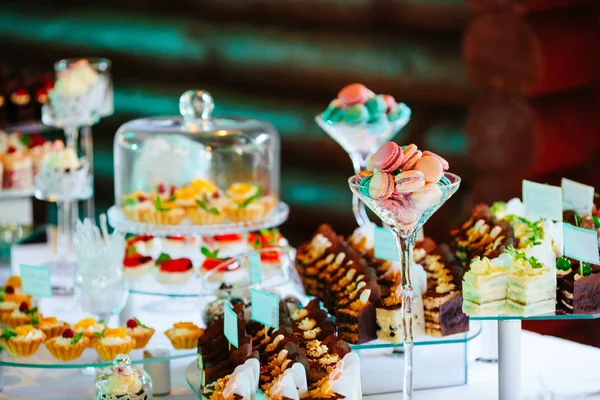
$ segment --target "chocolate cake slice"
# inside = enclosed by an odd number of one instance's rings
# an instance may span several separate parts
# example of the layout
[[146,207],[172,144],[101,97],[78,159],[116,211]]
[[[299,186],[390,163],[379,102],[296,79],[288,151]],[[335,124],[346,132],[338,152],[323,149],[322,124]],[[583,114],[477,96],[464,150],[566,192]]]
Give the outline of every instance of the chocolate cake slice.
[[339,337],[349,343],[356,344],[364,343],[377,338],[376,319],[376,315],[375,304],[380,301],[380,294],[378,285],[373,280],[357,291],[353,292],[352,301],[346,305],[340,305],[336,313],[336,317]]

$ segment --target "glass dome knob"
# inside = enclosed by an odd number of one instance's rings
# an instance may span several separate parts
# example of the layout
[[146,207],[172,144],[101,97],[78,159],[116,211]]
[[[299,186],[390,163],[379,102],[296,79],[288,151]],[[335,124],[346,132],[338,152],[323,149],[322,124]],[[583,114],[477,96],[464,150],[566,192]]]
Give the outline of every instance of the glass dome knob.
[[181,95],[179,103],[179,109],[181,114],[186,122],[191,122],[195,120],[209,120],[214,107],[214,102],[212,96],[207,91],[201,90],[188,90]]

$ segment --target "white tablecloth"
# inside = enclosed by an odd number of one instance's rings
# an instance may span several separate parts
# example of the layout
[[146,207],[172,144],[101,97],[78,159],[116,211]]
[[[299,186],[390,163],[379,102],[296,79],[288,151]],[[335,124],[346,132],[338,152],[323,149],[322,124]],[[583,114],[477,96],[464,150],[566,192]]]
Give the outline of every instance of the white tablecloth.
[[[600,399],[600,349],[595,348],[556,338],[522,331],[522,366],[523,376],[522,399]],[[77,370],[49,371],[38,369],[10,368],[4,366],[4,390],[0,395],[0,399],[53,399],[60,400],[93,398],[93,377],[83,375]],[[469,365],[468,384],[449,388],[416,391],[413,397],[417,400],[449,399],[476,400],[497,399],[497,365],[483,363],[475,361],[481,347],[481,341],[477,339],[469,344]],[[132,303],[136,314],[142,320],[150,320],[154,326],[167,326],[175,320],[200,320],[199,311],[188,311],[175,316],[172,312],[157,313],[149,311],[144,305],[150,302],[156,303],[156,299],[144,296],[136,296]],[[194,399],[185,381],[185,367],[195,359],[172,360],[171,367],[172,395],[164,398],[179,399]],[[38,246],[19,246],[13,249],[13,268],[20,263],[34,264],[48,257],[45,248]],[[65,309],[66,298],[53,298],[42,301],[42,310],[50,314],[50,310]],[[368,396],[368,400],[384,400],[401,399],[401,393]],[[380,373],[371,379],[401,379],[393,370],[384,376]],[[434,373],[443,373],[443,360],[440,360],[441,369]],[[7,275],[9,270],[5,269],[2,275]]]

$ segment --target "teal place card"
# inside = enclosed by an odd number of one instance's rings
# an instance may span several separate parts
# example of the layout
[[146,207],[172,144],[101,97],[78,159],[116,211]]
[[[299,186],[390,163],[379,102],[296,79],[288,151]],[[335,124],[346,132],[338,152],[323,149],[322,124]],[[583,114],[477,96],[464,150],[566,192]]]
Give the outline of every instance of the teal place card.
[[20,274],[22,282],[22,287],[23,293],[38,297],[52,297],[52,288],[50,278],[50,269],[45,267],[22,264],[20,266]]
[[562,221],[562,189],[559,187],[523,180],[522,194],[526,217],[531,218],[542,218],[557,221]]
[[262,264],[260,254],[256,252],[253,252],[248,255],[249,262],[250,276],[250,284],[258,284],[262,283]]
[[600,264],[600,257],[598,245],[598,236],[596,230],[589,230],[574,226],[563,222],[563,233],[564,255],[580,261],[598,265]]
[[254,400],[268,400],[268,399],[264,393],[260,390],[257,390],[254,397]]
[[251,289],[252,320],[256,321],[272,328],[279,328],[279,298],[272,294],[255,289]]
[[237,314],[233,310],[229,304],[225,304],[224,313],[224,332],[225,336],[231,345],[238,348],[238,321]]
[[383,228],[376,226],[374,229],[374,249],[375,257],[381,259],[391,261],[400,261],[400,257],[399,254],[396,240],[394,235],[390,229]]
[[562,192],[563,210],[573,210],[578,214],[582,216],[591,214],[594,203],[594,195],[595,191],[594,187],[579,183],[563,177],[561,181]]

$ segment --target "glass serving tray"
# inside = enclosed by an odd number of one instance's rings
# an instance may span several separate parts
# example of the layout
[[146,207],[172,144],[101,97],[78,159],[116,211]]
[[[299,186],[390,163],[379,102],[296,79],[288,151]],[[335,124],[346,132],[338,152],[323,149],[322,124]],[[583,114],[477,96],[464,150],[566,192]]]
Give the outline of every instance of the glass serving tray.
[[116,229],[122,232],[137,234],[147,234],[155,236],[207,236],[248,232],[276,227],[282,224],[287,220],[289,213],[289,206],[285,203],[280,201],[276,209],[265,219],[253,221],[234,223],[229,223],[210,225],[194,225],[190,223],[184,223],[177,225],[158,225],[131,221],[126,218],[119,207],[115,205],[109,208],[108,213],[108,219],[111,226]]
[[[13,357],[4,350],[0,358],[0,365],[5,366],[25,368],[54,369],[67,369],[100,368],[112,365],[112,361],[105,361],[100,359],[96,351],[91,348],[84,350],[82,356],[77,359],[70,361],[59,361],[52,357],[43,344],[32,357]],[[196,356],[198,352],[194,349],[177,350],[165,343],[164,346],[153,344],[144,349],[136,350],[132,350],[129,354],[132,364],[141,364],[165,361]]]
[[540,320],[588,320],[600,318],[600,313],[582,314],[574,314],[556,313],[554,314],[545,314],[530,316],[508,315],[509,314],[499,315],[471,316],[470,317],[471,320]]

